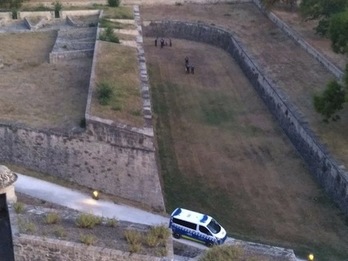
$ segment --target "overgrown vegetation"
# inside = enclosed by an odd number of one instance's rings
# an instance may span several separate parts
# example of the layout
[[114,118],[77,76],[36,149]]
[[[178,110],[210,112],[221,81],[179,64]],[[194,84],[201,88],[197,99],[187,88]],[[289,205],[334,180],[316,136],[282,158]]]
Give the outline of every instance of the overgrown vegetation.
[[135,230],[127,230],[124,232],[124,236],[129,245],[129,251],[132,253],[136,253],[140,251],[142,247],[141,244],[141,242],[142,236],[140,232]]
[[120,19],[133,19],[134,17],[133,13],[132,8],[125,6],[120,6],[116,8],[104,8],[104,16],[105,18]]
[[63,6],[62,5],[59,1],[57,1],[53,3],[54,6],[55,18],[59,18],[60,16],[60,11],[61,11]]
[[103,83],[97,85],[97,96],[98,100],[101,105],[108,105],[110,102],[112,98],[113,94],[113,90],[111,86],[107,83],[103,82]]
[[45,216],[44,220],[46,224],[56,224],[60,221],[60,217],[58,213],[56,212],[50,212]]
[[15,212],[18,214],[22,213],[24,210],[24,204],[20,202],[15,202],[13,205]]
[[235,261],[240,261],[245,260],[244,258],[244,254],[242,249],[237,247],[225,245],[226,246],[215,246],[207,251],[206,252],[199,260],[200,261],[228,261],[226,260]]
[[120,3],[120,0],[108,0],[108,5],[111,7],[118,7]]
[[118,36],[114,33],[114,29],[112,27],[108,26],[104,31],[100,33],[99,40],[104,41],[116,43],[120,43]]
[[94,245],[96,241],[97,240],[95,236],[90,234],[81,234],[80,236],[80,240],[83,244],[90,245]]
[[36,225],[32,222],[26,219],[18,218],[18,224],[19,228],[22,232],[27,233],[25,232],[31,233],[35,232],[37,229]]
[[116,227],[118,223],[118,220],[114,218],[108,218],[106,221],[106,225],[110,227]]
[[76,225],[81,228],[88,228],[90,229],[100,224],[102,220],[101,218],[96,216],[92,214],[87,214],[83,213],[78,216],[75,222]]

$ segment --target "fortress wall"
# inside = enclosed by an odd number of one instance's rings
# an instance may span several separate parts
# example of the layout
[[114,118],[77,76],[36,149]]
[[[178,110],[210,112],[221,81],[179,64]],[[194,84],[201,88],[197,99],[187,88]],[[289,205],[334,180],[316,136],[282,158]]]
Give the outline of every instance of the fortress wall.
[[60,14],[60,18],[66,19],[65,18],[68,16],[85,16],[96,15],[100,14],[100,11],[98,10],[73,10],[69,11],[61,11]]
[[[166,257],[158,257],[133,253],[125,252],[118,250],[92,246],[88,246],[84,244],[60,240],[48,238],[44,238],[22,234],[14,239],[15,253],[15,261],[38,260],[53,260],[76,261],[84,261],[88,260],[93,261],[97,260],[100,261],[107,261],[111,260],[118,261],[168,261],[173,260],[173,255],[169,255]],[[172,241],[168,239],[167,246],[168,249],[172,248]],[[173,251],[167,251],[170,253]]]
[[[138,202],[160,211],[164,210],[164,205],[155,157],[155,153],[149,140],[145,136],[141,139],[137,136],[135,137],[130,133],[114,130],[110,134],[100,128],[94,127],[94,132],[88,131],[88,133],[79,132],[67,134],[60,134],[47,131],[40,131],[14,126],[0,125],[0,162],[11,163],[74,182],[81,185],[107,193]],[[101,139],[101,135],[107,135],[108,143]]]
[[201,42],[213,45],[222,48],[227,52],[236,60],[267,106],[307,164],[312,174],[338,206],[348,215],[348,173],[339,167],[339,165],[325,149],[320,143],[318,139],[312,132],[307,125],[305,119],[301,118],[295,107],[282,95],[277,87],[263,75],[253,60],[244,50],[245,49],[235,38],[232,33],[220,28],[206,25],[171,21],[162,21],[157,22],[144,23],[143,32],[145,36],[150,37],[163,36]]
[[18,11],[18,19],[22,19],[32,17],[37,17],[46,18],[48,20],[52,20],[50,19],[54,18],[54,11],[32,11],[28,12],[24,11],[20,11],[19,13]]
[[123,0],[120,2],[124,5],[148,5],[161,4],[165,4],[169,5],[193,3],[200,4],[206,4],[225,3],[240,3],[251,2],[254,0]]

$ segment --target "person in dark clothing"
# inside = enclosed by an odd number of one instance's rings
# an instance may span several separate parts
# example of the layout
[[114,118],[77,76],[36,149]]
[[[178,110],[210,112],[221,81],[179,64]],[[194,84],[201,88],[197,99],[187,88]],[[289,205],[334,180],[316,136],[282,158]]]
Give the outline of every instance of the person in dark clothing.
[[185,66],[187,67],[189,63],[189,59],[187,55],[185,58]]
[[172,42],[170,38],[169,39],[169,46],[172,47]]
[[194,74],[194,69],[195,69],[193,65],[190,66],[191,72],[191,74]]
[[190,72],[190,68],[189,64],[186,64],[185,68],[186,66],[186,73],[189,74]]
[[155,47],[157,47],[157,45],[158,39],[156,37],[155,42]]
[[161,47],[162,49],[164,46],[164,39],[162,37],[160,41]]

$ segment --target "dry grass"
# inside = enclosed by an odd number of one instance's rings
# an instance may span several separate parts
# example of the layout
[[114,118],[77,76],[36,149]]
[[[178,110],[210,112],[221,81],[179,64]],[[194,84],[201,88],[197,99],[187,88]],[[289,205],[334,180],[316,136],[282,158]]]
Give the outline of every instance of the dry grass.
[[91,64],[91,59],[87,58],[56,64],[48,64],[48,56],[54,44],[56,37],[56,32],[52,31],[48,32],[20,33],[0,34],[0,63],[5,66],[0,70],[1,74],[0,91],[1,91],[0,102],[0,118],[2,121],[17,122],[22,123],[35,128],[45,128],[70,129],[79,125],[80,121],[84,116],[88,89]]
[[[331,123],[328,125],[322,122],[321,116],[315,112],[312,103],[312,96],[325,88],[327,82],[334,78],[323,66],[309,55],[298,45],[284,34],[269,20],[262,14],[254,4],[249,4],[228,4],[202,5],[186,4],[182,6],[143,6],[141,10],[142,20],[168,19],[197,22],[202,21],[208,24],[213,24],[221,26],[231,30],[240,41],[254,57],[262,70],[267,73],[274,82],[288,95],[290,99],[302,112],[308,120],[311,127],[321,139],[322,143],[326,144],[329,150],[333,152],[337,159],[348,166],[348,108],[342,111],[340,121]],[[328,48],[327,39],[320,39],[316,38],[316,46],[320,46],[323,48]],[[313,33],[307,29],[307,31],[301,31],[303,35],[313,38]],[[330,49],[326,49],[326,53],[333,53]],[[338,57],[333,55],[332,60]],[[344,58],[345,63],[348,59]]]
[[140,93],[140,87],[139,72],[136,57],[136,49],[131,47],[123,46],[117,44],[105,42],[100,42],[100,51],[97,55],[96,76],[96,81],[97,85],[103,83],[103,82],[108,84],[112,87],[114,95],[109,105],[105,106],[100,105],[94,94],[92,99],[91,114],[103,118],[112,120],[116,122],[132,125],[133,126],[142,127],[144,123],[142,113],[142,99]]
[[[245,239],[293,248],[300,254],[315,250],[322,258],[317,260],[342,260],[348,256],[347,245],[348,228],[338,209],[333,206],[313,179],[287,138],[271,117],[269,112],[235,62],[224,51],[207,45],[173,39],[173,46],[162,49],[153,47],[153,39],[145,39],[145,45],[152,89],[154,109],[158,119],[156,125],[166,201],[168,212],[178,206],[185,207],[213,215],[226,227],[230,235]],[[184,70],[184,58],[187,54],[196,66],[195,75],[185,75]]]

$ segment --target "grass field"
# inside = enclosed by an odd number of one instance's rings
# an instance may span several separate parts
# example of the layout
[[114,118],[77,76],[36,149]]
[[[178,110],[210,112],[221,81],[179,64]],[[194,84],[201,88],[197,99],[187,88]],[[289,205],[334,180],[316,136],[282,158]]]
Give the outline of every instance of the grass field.
[[56,31],[49,31],[45,32],[15,33],[0,35],[0,72],[1,79],[0,84],[0,120],[20,123],[37,128],[51,128],[69,130],[79,125],[84,116],[87,97],[92,58],[86,58],[78,59],[71,61],[65,61],[55,64],[48,64],[48,56],[54,44],[56,37]]
[[101,41],[99,53],[97,54],[96,75],[96,86],[94,86],[94,92],[95,92],[100,84],[105,83],[109,85],[113,90],[113,95],[109,105],[104,106],[99,104],[97,97],[98,96],[94,94],[92,98],[91,114],[106,119],[114,120],[119,123],[129,124],[133,126],[142,127],[144,123],[142,112],[142,100],[140,92],[140,86],[139,73],[136,55],[136,49],[134,48],[113,43]]
[[[153,46],[153,39],[145,39],[145,46],[150,77],[154,110],[156,117],[156,130],[167,211],[171,211],[176,207],[180,206],[211,214],[219,220],[227,229],[229,235],[244,239],[292,248],[301,256],[313,251],[319,260],[347,260],[348,227],[338,209],[334,207],[315,182],[287,138],[277,125],[236,63],[223,51],[207,45],[174,39],[173,46],[162,49]],[[196,68],[196,74],[186,75],[184,71],[184,58],[187,54]]]

